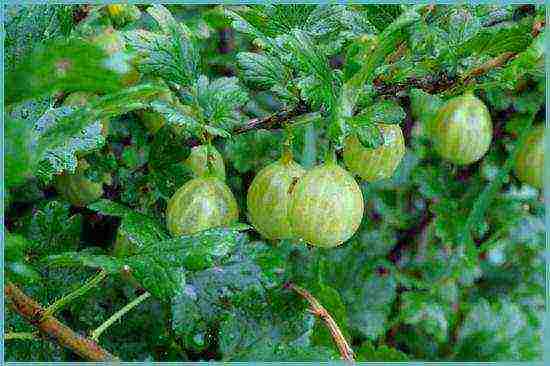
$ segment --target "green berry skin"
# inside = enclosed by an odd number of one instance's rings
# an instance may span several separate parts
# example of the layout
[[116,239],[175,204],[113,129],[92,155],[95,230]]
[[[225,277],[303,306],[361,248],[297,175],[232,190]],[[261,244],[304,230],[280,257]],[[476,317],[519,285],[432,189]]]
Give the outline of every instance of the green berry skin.
[[312,245],[329,248],[337,246],[346,241],[353,235],[358,228],[362,220],[364,208],[362,192],[352,175],[332,161],[314,168],[306,173],[296,185],[293,191],[290,204],[289,216],[293,231],[296,235]]
[[281,159],[265,167],[257,174],[248,190],[247,197],[247,205],[250,219],[252,224],[261,235],[268,239],[289,239],[294,237],[288,214],[293,187],[306,172],[301,166],[292,160],[288,161],[284,159]]
[[450,99],[446,104],[442,106],[432,124],[429,128],[435,148],[442,158],[458,165],[465,165],[473,163],[481,159],[489,149],[491,143],[493,131],[491,118],[488,110],[484,103],[472,94],[466,94],[464,95]]
[[[208,146],[204,145],[200,145],[191,149],[191,152],[186,162],[189,167],[196,177],[202,177],[209,174],[208,165]],[[223,181],[226,179],[225,166],[222,155],[220,154],[218,150],[211,146],[210,151],[213,158],[212,164],[213,170],[212,175]]]
[[189,181],[176,191],[169,201],[166,215],[167,227],[170,233],[174,236],[186,235],[195,233],[215,227],[226,226],[237,222],[239,217],[237,202],[228,186],[222,181],[215,177],[202,177],[200,178],[195,178]]
[[86,178],[81,173],[73,174],[64,173],[56,177],[55,182],[55,188],[63,197],[73,205],[79,207],[83,207],[99,199],[103,194],[103,187],[102,183],[94,182]]
[[[164,116],[158,112],[154,110],[150,109],[138,110],[137,114],[144,125],[150,133],[154,134],[161,128],[166,124],[166,120]],[[162,102],[170,104],[174,103],[175,99],[170,92],[164,92],[159,95],[158,100]]]
[[358,138],[354,135],[347,137],[344,144],[343,156],[346,167],[354,174],[359,175],[364,181],[371,182],[388,178],[392,176],[402,159],[405,153],[405,144],[403,134],[401,128],[397,125],[393,125],[379,124],[378,126],[384,138],[384,144],[376,148],[367,148],[362,145]]
[[543,175],[544,169],[544,145],[545,125],[538,125],[528,135],[524,144],[520,149],[516,158],[514,169],[515,174],[520,181],[528,184],[539,189],[543,189],[544,183]]

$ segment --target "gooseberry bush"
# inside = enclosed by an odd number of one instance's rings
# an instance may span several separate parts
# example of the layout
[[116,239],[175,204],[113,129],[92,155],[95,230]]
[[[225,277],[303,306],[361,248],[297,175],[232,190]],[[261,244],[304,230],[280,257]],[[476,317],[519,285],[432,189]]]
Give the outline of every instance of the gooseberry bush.
[[4,231],[5,359],[12,361],[199,361],[322,361],[343,359],[361,361],[487,361],[540,360],[542,356],[542,324],[545,304],[544,259],[544,122],[545,118],[544,13],[543,5],[284,5],[240,6],[127,5],[14,5],[6,7],[4,149]]

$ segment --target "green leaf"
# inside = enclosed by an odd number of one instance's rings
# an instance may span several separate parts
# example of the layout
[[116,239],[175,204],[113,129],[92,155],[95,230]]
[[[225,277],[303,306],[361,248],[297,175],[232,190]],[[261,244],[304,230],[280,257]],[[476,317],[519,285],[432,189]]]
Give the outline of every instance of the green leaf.
[[[329,286],[320,283],[318,289],[317,289],[311,293],[329,313],[338,325],[346,340],[351,341],[348,329],[348,319],[345,305],[341,299],[337,290]],[[334,339],[325,322],[323,319],[317,318],[313,329],[312,342],[315,345],[329,348],[334,347],[334,351],[337,353],[338,349],[334,343]]]
[[388,54],[395,50],[397,45],[405,38],[405,30],[412,24],[419,20],[420,16],[418,12],[419,7],[415,6],[403,13],[384,30],[378,37],[378,44],[367,61],[355,75],[351,79],[347,81],[344,87],[347,90],[352,90],[358,93],[362,88],[365,83],[371,83],[376,68],[382,64]]
[[[76,266],[81,265],[96,268],[103,268],[112,273],[118,273],[122,271],[129,271],[142,286],[160,300],[168,301],[180,291],[185,283],[186,272],[199,270],[210,267],[228,255],[242,237],[236,229],[222,229],[209,230],[193,235],[165,240],[145,231],[141,231],[136,241],[143,241],[134,251],[122,258],[117,258],[99,254],[91,254],[85,251],[79,252],[68,252],[57,255],[48,256],[44,261],[50,265],[63,266]],[[142,229],[136,227],[139,218],[131,217],[127,229],[132,235]]]
[[18,282],[26,284],[31,283],[38,282],[41,280],[41,276],[38,271],[28,264],[20,262],[7,262],[5,269],[8,277]]
[[76,109],[65,107],[49,111],[37,122],[36,128],[39,134],[36,144],[37,156],[39,160],[45,160],[36,173],[47,181],[55,174],[65,170],[74,171],[78,159],[77,154],[96,148],[104,143],[104,138],[101,133],[101,120],[108,119],[138,109],[143,109],[148,101],[166,89],[153,85],[144,84],[128,88],[119,92],[91,100],[87,106]]
[[271,55],[247,52],[242,52],[237,55],[238,65],[242,72],[242,77],[249,82],[254,85],[265,88],[269,88],[277,84],[281,85],[285,85],[292,77],[290,70],[277,58]]
[[377,347],[373,345],[370,341],[365,341],[367,342],[362,343],[361,347],[355,351],[356,355],[356,360],[360,362],[398,362],[409,361],[409,357],[404,353],[394,348],[389,347],[386,345],[382,345]]
[[406,114],[402,107],[394,100],[383,100],[376,103],[363,110],[360,114],[363,118],[367,119],[373,123],[392,124],[399,124],[406,118]]
[[162,4],[155,4],[147,9],[150,15],[157,21],[161,28],[163,34],[158,34],[143,30],[130,31],[125,33],[125,37],[132,48],[142,55],[139,64],[139,68],[143,73],[161,77],[166,81],[184,86],[189,86],[195,81],[200,73],[200,54],[189,29],[183,23],[178,23],[167,9]]
[[240,118],[236,110],[248,100],[247,94],[238,83],[238,79],[224,77],[210,80],[202,74],[198,79],[184,96],[185,101],[189,103],[192,107],[196,108],[195,112],[199,117],[200,122],[211,127],[229,130],[235,126],[240,122]]
[[282,143],[283,138],[282,134],[278,134],[267,130],[259,129],[252,131],[237,135],[226,145],[226,152],[229,159],[237,171],[244,173],[251,170],[257,170],[278,158],[280,154],[276,148]]
[[35,146],[33,144],[33,140],[37,137],[31,126],[27,121],[10,118],[4,115],[5,121],[4,125],[5,141],[5,184],[8,189],[21,184],[25,182],[28,178],[32,177],[38,163],[37,159]]
[[38,282],[41,278],[40,273],[28,263],[27,255],[32,249],[34,245],[24,237],[20,235],[7,232],[5,236],[5,268],[7,276],[13,280],[23,283],[29,283]]
[[433,300],[429,295],[415,292],[408,292],[402,295],[400,316],[403,321],[407,324],[415,326],[421,329],[427,334],[431,335],[439,342],[444,342],[448,341],[449,322],[447,318],[446,312],[444,307]]
[[7,89],[5,103],[12,104],[25,100],[47,95],[60,91],[70,92],[79,91],[84,91],[96,93],[105,92],[114,92],[120,89],[120,77],[104,65],[105,53],[94,45],[77,39],[52,41],[36,49],[23,60],[19,62],[15,69],[7,73],[6,78]]
[[14,234],[6,231],[5,239],[5,243],[4,252],[6,261],[19,261],[24,259],[26,250],[32,248],[33,244],[23,236],[18,234]]
[[117,241],[115,245],[115,256],[128,256],[136,253],[147,246],[152,243],[169,239],[168,233],[156,221],[145,215],[134,211],[122,205],[112,201],[102,199],[88,206],[91,209],[106,215],[116,216],[122,218],[120,225],[117,232]]
[[487,54],[494,57],[506,52],[511,52],[518,53],[524,51],[531,43],[533,38],[530,33],[530,26],[527,22],[510,27],[484,29],[464,45],[465,50],[463,51],[469,54]]
[[32,254],[38,257],[43,255],[60,253],[70,250],[74,250],[79,246],[82,226],[82,216],[78,214],[75,215],[70,212],[70,204],[57,201],[43,201],[34,206],[34,210],[22,219],[22,228],[18,232],[34,244],[30,249]]
[[368,148],[376,148],[380,146],[384,143],[383,137],[379,129],[372,121],[367,115],[358,115],[345,120],[350,125],[349,134],[355,134],[360,141],[362,145]]
[[482,359],[494,361],[532,359],[539,357],[542,353],[540,338],[541,333],[527,326],[527,318],[518,305],[505,300],[501,300],[491,303],[482,298],[473,305],[467,314],[459,331],[456,348],[456,358],[461,360]]
[[340,86],[340,81],[331,69],[327,59],[309,36],[304,32],[296,31],[287,36],[282,39],[288,43],[289,48],[295,58],[294,62],[297,68],[302,74],[297,83],[301,91],[302,95],[315,109],[323,105],[330,111],[336,98],[336,93]]
[[367,15],[368,20],[375,26],[377,30],[381,32],[393,22],[402,13],[402,9],[401,5],[378,5],[370,4],[366,6],[365,5],[364,10]]

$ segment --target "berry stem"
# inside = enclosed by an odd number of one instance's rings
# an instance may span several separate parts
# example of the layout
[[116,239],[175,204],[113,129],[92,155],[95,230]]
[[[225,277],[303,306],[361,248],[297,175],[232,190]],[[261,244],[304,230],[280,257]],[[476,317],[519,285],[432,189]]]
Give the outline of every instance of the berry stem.
[[309,291],[293,284],[294,283],[288,283],[284,286],[294,291],[307,300],[311,307],[310,312],[324,321],[331,334],[343,360],[354,362],[354,352],[346,340],[337,324],[329,313]]
[[114,314],[102,324],[92,332],[91,337],[92,340],[97,341],[101,334],[124,315],[152,295],[148,292],[145,292]]
[[49,316],[53,316],[61,309],[70,303],[75,299],[82,296],[90,290],[98,285],[101,281],[107,277],[108,273],[102,269],[98,274],[89,280],[82,286],[76,290],[61,298],[57,300],[52,304],[47,307],[43,315],[45,317]]

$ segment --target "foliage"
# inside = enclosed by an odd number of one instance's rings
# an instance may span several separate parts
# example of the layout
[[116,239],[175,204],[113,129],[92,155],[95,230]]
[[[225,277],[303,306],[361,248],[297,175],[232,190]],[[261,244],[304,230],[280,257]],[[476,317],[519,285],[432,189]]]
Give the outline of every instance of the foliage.
[[[544,30],[536,28],[545,17],[543,5],[305,5],[193,6],[159,5],[31,5],[6,7],[5,182],[5,276],[44,307],[80,288],[101,269],[109,274],[97,287],[70,302],[54,316],[79,333],[88,334],[146,290],[153,295],[108,328],[98,343],[124,361],[327,361],[341,358],[324,320],[309,312],[307,302],[284,285],[290,281],[309,291],[328,311],[353,349],[357,361],[526,361],[541,360],[545,298],[544,262],[545,210],[542,191],[519,180],[514,172],[516,157],[531,132],[545,123]],[[348,241],[334,248],[311,247],[296,239],[268,240],[248,224],[247,191],[258,171],[280,158],[283,146],[290,142],[295,160],[309,171],[335,153],[341,168],[343,141],[355,134],[364,149],[376,149],[386,142],[377,125],[383,123],[402,130],[407,151],[391,177],[370,182],[355,178],[362,192],[364,211],[359,228]],[[241,223],[174,237],[166,229],[167,201],[194,176],[186,161],[193,147],[206,144],[216,147],[224,160],[226,183],[237,200]],[[430,127],[442,104],[471,90],[488,107],[494,132],[488,152],[477,162],[460,167],[441,158],[433,147]],[[103,197],[85,207],[71,206],[52,186],[56,175],[74,173],[80,160],[87,164],[85,179],[103,183]],[[5,340],[7,361],[80,361],[76,355],[47,338]],[[6,306],[6,334],[35,332],[35,327]],[[122,50],[101,49],[90,40],[109,33],[121,36]],[[94,92],[83,106],[67,106],[62,102],[72,92]],[[116,70],[123,64],[140,71],[131,86]],[[144,111],[160,125],[153,133],[145,124]],[[109,121],[109,134],[102,134],[103,121]]]

